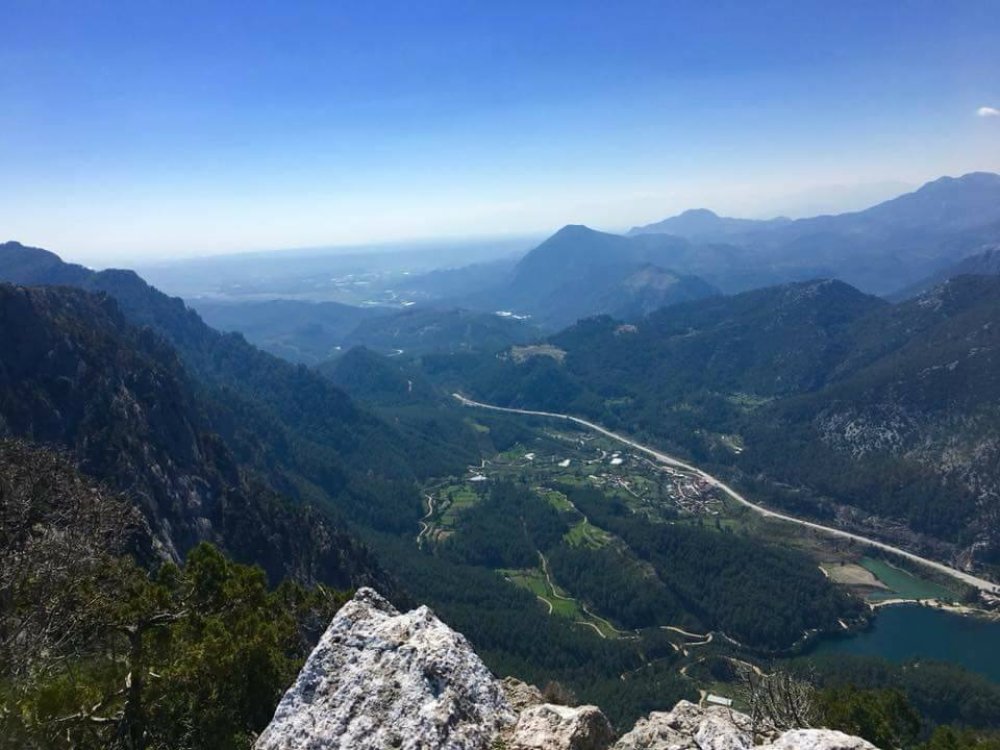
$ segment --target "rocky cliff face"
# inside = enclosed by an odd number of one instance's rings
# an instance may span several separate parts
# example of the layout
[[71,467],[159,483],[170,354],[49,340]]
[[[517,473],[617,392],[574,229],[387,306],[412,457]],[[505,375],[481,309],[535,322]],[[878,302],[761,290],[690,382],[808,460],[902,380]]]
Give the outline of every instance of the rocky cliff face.
[[[448,628],[425,606],[402,615],[372,589],[363,589],[337,614],[295,682],[282,699],[272,721],[255,745],[255,750],[380,750],[387,747],[405,750],[750,750],[753,746],[749,718],[738,712],[716,706],[703,708],[683,700],[668,712],[654,712],[617,740],[607,719],[596,706],[570,707],[546,703],[537,689],[510,678],[501,682],[492,675],[463,636]],[[787,732],[777,737],[766,750],[876,750],[871,744],[835,731],[810,729]]]

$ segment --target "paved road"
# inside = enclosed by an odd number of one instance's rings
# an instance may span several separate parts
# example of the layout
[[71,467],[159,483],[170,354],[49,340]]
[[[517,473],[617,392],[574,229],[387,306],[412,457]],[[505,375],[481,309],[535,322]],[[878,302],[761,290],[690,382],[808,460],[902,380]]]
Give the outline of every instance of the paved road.
[[830,535],[848,539],[895,554],[950,576],[977,589],[995,594],[1000,593],[1000,585],[957,569],[940,562],[928,559],[894,546],[853,533],[802,519],[768,509],[752,502],[717,478],[694,466],[669,455],[655,450],[589,421],[574,416],[550,412],[502,407],[475,401],[454,392],[454,397],[465,406],[481,408],[504,412],[557,419],[574,422],[649,455],[661,463],[689,471],[723,492],[737,502],[766,517],[778,519],[816,530]]

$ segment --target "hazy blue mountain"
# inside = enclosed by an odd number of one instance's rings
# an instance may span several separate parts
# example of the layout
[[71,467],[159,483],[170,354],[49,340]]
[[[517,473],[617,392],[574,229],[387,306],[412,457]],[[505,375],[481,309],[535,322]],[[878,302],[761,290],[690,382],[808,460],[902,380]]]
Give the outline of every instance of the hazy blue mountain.
[[600,314],[634,317],[662,306],[716,294],[717,290],[699,278],[678,274],[666,269],[692,251],[692,244],[680,238],[657,236],[632,238],[596,231],[584,226],[570,225],[560,230],[521,259],[504,288],[489,300],[496,306],[531,316],[533,320],[550,329],[570,324],[578,319]]
[[989,247],[982,252],[970,256],[951,266],[947,267],[925,279],[892,295],[892,299],[903,300],[917,296],[950,279],[965,275],[982,276],[1000,275],[1000,242]]
[[668,234],[695,240],[711,242],[725,241],[731,236],[766,230],[789,223],[792,220],[782,217],[770,220],[758,220],[722,217],[708,209],[689,209],[678,215],[650,224],[633,228],[628,232],[628,236],[637,236],[645,234]]
[[747,288],[741,274],[752,268],[768,268],[773,280],[785,280],[802,268],[821,270],[871,293],[888,294],[919,281],[1000,239],[1000,174],[972,173],[957,178],[943,177],[906,194],[861,211],[793,220],[756,221],[719,217],[707,210],[696,210],[630,231],[634,237],[667,232],[697,243],[724,242],[741,250],[709,266],[681,261],[671,266],[680,272],[697,273],[729,293]]
[[258,301],[248,301],[193,299],[188,302],[209,325],[219,330],[242,333],[251,343],[270,353],[296,363],[316,364],[336,354],[345,343],[348,336],[364,321],[395,314],[397,309],[374,306],[362,307],[332,302],[314,302],[285,299]]

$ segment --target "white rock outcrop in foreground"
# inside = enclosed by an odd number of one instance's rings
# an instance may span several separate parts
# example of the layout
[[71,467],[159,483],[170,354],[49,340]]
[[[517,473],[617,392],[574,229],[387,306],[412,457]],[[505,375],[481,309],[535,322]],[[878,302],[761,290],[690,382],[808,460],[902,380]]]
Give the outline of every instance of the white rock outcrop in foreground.
[[858,737],[852,736],[839,731],[820,729],[800,729],[786,732],[782,735],[769,746],[773,750],[877,750],[872,744]]
[[631,731],[626,734],[613,746],[613,750],[878,750],[863,739],[837,731],[821,729],[805,729],[788,731],[780,735],[772,743],[753,747],[750,719],[742,713],[719,706],[702,707],[682,700],[670,712],[653,712],[647,718],[639,720]]
[[606,750],[614,737],[613,729],[605,716],[596,706],[571,707],[551,704],[541,704],[526,708],[520,715],[512,733],[506,740],[503,746],[509,750]]
[[545,703],[537,688],[509,678],[502,683],[491,674],[463,636],[448,628],[425,606],[402,615],[372,589],[362,589],[336,615],[295,682],[282,699],[272,721],[255,745],[255,750],[494,750],[775,750],[877,750],[866,741],[836,731],[807,729],[785,732],[768,745],[753,747],[748,716],[721,706],[701,707],[682,700],[669,712],[653,712],[613,744],[614,733],[604,714],[595,706],[569,707]]
[[749,718],[738,712],[720,706],[700,707],[687,701],[680,701],[670,712],[653,712],[647,718],[639,720],[633,729],[621,738],[614,746],[614,750],[748,750],[753,747]]
[[402,615],[372,589],[362,589],[336,615],[294,683],[282,699],[272,721],[255,745],[256,750],[357,750],[398,748],[405,750],[440,748],[444,750],[488,750],[501,729],[514,725],[516,717],[496,680],[463,636],[448,628],[425,606]]

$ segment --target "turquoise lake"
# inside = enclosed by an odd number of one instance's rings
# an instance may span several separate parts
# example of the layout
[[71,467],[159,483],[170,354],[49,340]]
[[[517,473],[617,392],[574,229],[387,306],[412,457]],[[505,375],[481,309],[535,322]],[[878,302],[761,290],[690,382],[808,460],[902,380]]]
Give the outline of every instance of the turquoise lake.
[[953,662],[1000,683],[1000,622],[962,616],[917,605],[895,605],[880,609],[870,630],[850,637],[826,640],[818,644],[811,654],[847,654],[882,657],[897,662],[918,658]]

